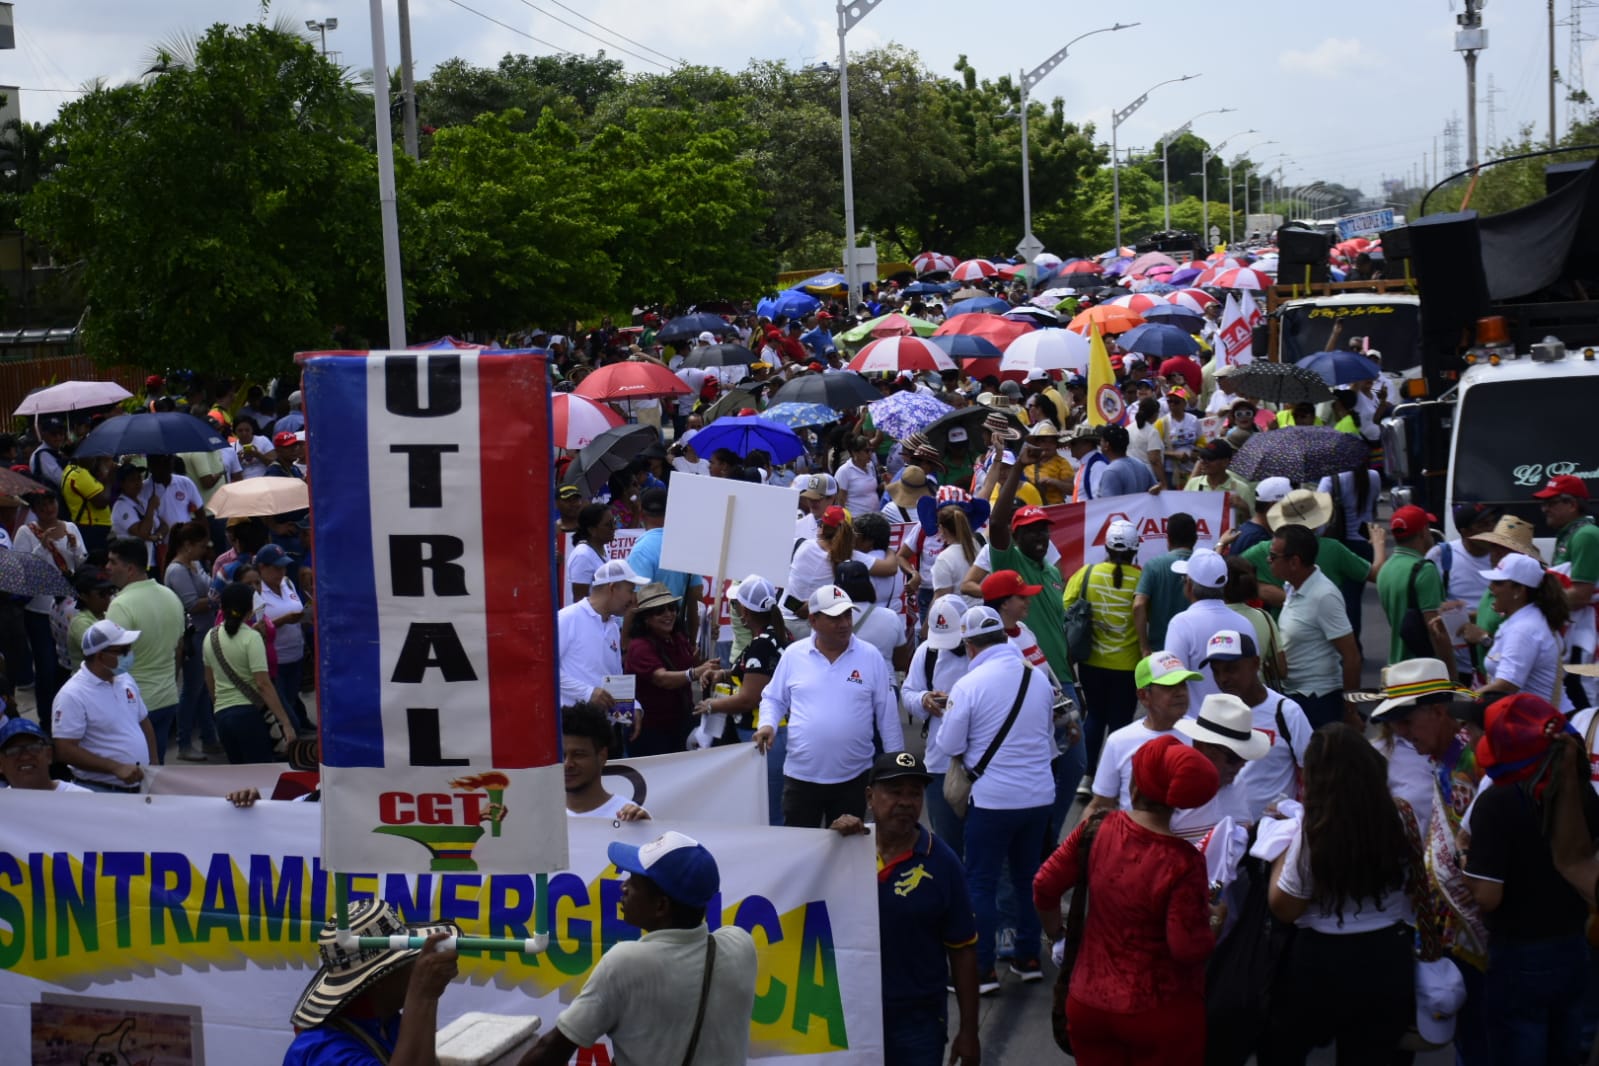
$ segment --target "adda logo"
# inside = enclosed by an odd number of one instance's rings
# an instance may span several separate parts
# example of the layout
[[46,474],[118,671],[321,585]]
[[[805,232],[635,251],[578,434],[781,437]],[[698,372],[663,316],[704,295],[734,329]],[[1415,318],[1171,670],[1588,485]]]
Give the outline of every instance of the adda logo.
[[474,872],[479,868],[472,856],[476,844],[485,831],[482,823],[488,821],[492,835],[498,837],[508,810],[502,801],[510,782],[506,775],[496,770],[452,779],[446,786],[457,791],[446,793],[426,793],[386,792],[379,795],[379,816],[382,823],[374,832],[411,840],[427,848],[432,856],[430,870],[438,872]]
[[[1108,515],[1102,522],[1091,542],[1092,546],[1101,547],[1105,545],[1107,533],[1111,524],[1118,521],[1129,521],[1136,527],[1142,540],[1166,539],[1166,525],[1168,516],[1156,514],[1138,515],[1130,515],[1124,512],[1115,512]],[[1203,541],[1210,539],[1211,534],[1208,521],[1201,517],[1194,515],[1199,539]]]

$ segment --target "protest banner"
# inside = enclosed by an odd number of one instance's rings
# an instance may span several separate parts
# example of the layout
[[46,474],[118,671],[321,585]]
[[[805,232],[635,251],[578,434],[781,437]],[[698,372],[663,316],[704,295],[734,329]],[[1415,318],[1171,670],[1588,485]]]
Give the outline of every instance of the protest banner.
[[[737,825],[767,825],[767,764],[748,743],[632,759],[611,759],[603,771],[606,790],[646,807],[658,821],[721,821]],[[221,797],[237,789],[253,787],[269,797],[285,767],[282,763],[213,765],[179,763],[147,768],[148,794]]]
[[1051,540],[1061,553],[1058,569],[1068,579],[1084,565],[1105,561],[1105,534],[1112,522],[1124,519],[1136,525],[1142,538],[1137,562],[1140,566],[1168,550],[1165,529],[1169,516],[1181,512],[1194,516],[1198,530],[1198,547],[1214,548],[1217,538],[1231,526],[1230,495],[1222,492],[1167,491],[1156,494],[1141,493],[1048,506],[1044,509],[1051,519]]
[[322,859],[331,870],[510,872],[558,869],[567,863],[564,824],[548,814],[563,809],[555,673],[551,437],[546,357],[532,353],[450,351],[301,355],[316,539],[320,753],[324,791]]
[[1245,311],[1237,296],[1230,293],[1226,300],[1217,336],[1216,345],[1223,359],[1223,365],[1236,366],[1247,364],[1253,360],[1252,345],[1253,341],[1251,324]]
[[779,586],[786,580],[792,547],[797,498],[791,489],[727,479],[691,476],[674,478],[669,496],[661,552],[662,567],[735,580],[756,574]]
[[[292,1037],[289,1013],[316,967],[316,937],[333,904],[332,874],[316,852],[318,808],[305,803],[266,803],[241,811],[218,799],[25,792],[0,792],[0,1062],[153,1062],[165,1066],[278,1066]],[[844,838],[826,831],[726,825],[719,821],[671,824],[704,843],[718,860],[722,891],[708,909],[712,926],[730,922],[752,932],[759,956],[756,995],[751,1021],[752,1062],[865,1065],[882,1061],[879,947],[873,847],[869,837]],[[407,921],[450,920],[470,936],[527,936],[536,906],[547,903],[554,915],[547,952],[530,955],[463,950],[459,977],[440,1001],[440,1026],[469,1010],[540,1016],[547,1027],[575,996],[604,950],[639,933],[619,918],[621,880],[604,855],[610,840],[644,843],[669,826],[562,817],[570,832],[570,865],[549,879],[547,902],[535,899],[535,878],[526,873],[350,874],[352,899],[382,895]],[[89,1058],[96,1037],[109,1033],[115,1058]],[[610,1063],[608,1051],[576,1055],[578,1064]]]

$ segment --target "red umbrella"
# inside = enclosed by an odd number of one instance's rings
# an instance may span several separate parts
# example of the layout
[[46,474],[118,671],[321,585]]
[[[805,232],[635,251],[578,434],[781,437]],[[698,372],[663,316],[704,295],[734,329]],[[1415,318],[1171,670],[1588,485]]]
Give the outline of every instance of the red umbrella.
[[848,369],[863,373],[911,371],[940,371],[956,369],[955,364],[948,354],[927,339],[911,336],[893,336],[875,340],[864,346],[848,365]]
[[625,419],[610,407],[586,398],[566,393],[558,393],[552,399],[553,438],[556,447],[573,450],[582,448],[607,429],[625,424]]
[[625,401],[683,395],[693,391],[671,371],[658,363],[625,361],[609,365],[592,372],[573,390],[576,395],[603,402],[616,400]]
[[1160,377],[1165,378],[1173,374],[1180,374],[1186,382],[1190,391],[1189,398],[1191,402],[1197,398],[1202,386],[1202,370],[1192,359],[1181,356],[1174,356],[1161,363],[1158,372]]
[[1033,330],[1034,326],[1030,323],[995,315],[979,314],[967,314],[948,319],[938,327],[933,336],[970,335],[983,337],[1003,350],[1015,338]]
[[1104,268],[1100,263],[1092,260],[1079,260],[1067,264],[1059,271],[1059,275],[1092,274],[1100,274]]

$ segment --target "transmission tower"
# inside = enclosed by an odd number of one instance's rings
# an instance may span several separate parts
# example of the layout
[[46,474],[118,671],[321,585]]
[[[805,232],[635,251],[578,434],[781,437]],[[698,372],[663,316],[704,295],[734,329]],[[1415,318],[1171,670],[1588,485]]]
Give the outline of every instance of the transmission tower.
[[1496,115],[1502,109],[1497,99],[1504,92],[1495,85],[1493,75],[1489,74],[1487,78],[1487,89],[1485,95],[1486,127],[1486,154],[1496,153],[1498,146],[1496,130]]
[[1444,169],[1446,173],[1454,173],[1462,169],[1461,158],[1461,122],[1458,116],[1453,116],[1444,125]]
[[[1587,46],[1597,38],[1593,30],[1595,13],[1599,11],[1599,0],[1570,0],[1568,17],[1563,23],[1568,29],[1569,40],[1567,65],[1561,79],[1567,91],[1566,110],[1567,129],[1587,120],[1592,111],[1592,105],[1587,99],[1584,72]],[[1584,12],[1589,14],[1586,30]]]

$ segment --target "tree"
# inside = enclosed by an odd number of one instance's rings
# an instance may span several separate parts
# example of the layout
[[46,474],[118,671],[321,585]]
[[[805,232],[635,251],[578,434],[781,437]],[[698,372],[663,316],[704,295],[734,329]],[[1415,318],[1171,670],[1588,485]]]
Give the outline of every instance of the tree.
[[554,109],[556,116],[569,125],[580,126],[604,97],[625,85],[622,63],[605,57],[603,52],[594,57],[575,55],[550,56],[504,55],[495,68],[477,67],[456,57],[439,64],[429,78],[417,84],[419,126],[437,128],[471,124],[481,114],[498,114],[514,109],[522,113],[514,129],[526,133],[537,127],[546,109]]
[[198,39],[192,63],[173,66],[140,84],[98,89],[61,109],[51,144],[66,162],[29,192],[23,211],[24,224],[52,244],[57,256],[78,261],[88,305],[84,341],[88,354],[104,362],[133,360],[227,374],[269,375],[288,369],[293,351],[326,344],[332,323],[368,329],[381,311],[381,260],[374,159],[355,143],[341,77],[306,41],[267,26],[217,26]]

